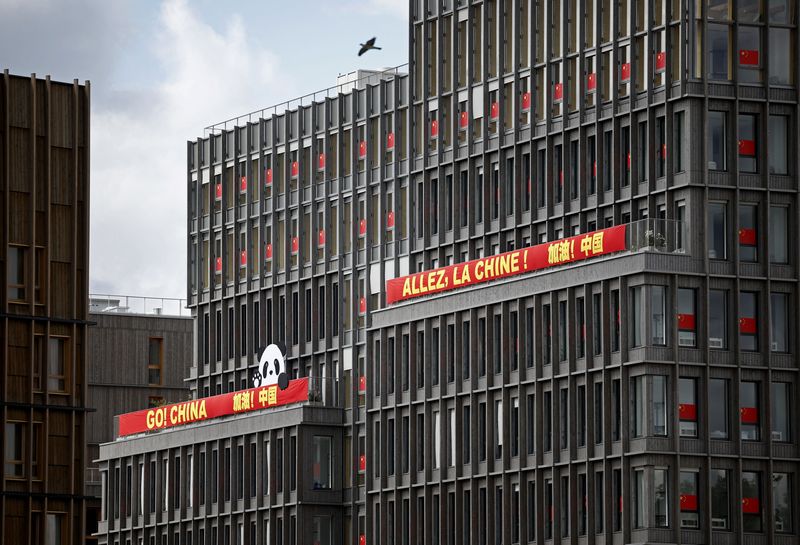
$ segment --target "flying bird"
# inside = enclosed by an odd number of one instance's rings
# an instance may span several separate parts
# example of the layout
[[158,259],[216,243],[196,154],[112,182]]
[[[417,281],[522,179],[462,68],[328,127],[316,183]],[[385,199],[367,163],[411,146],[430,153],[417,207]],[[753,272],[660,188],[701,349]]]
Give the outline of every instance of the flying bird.
[[376,41],[376,37],[373,37],[365,43],[360,44],[361,47],[357,56],[361,56],[368,51],[372,49],[381,50],[382,48],[374,45]]

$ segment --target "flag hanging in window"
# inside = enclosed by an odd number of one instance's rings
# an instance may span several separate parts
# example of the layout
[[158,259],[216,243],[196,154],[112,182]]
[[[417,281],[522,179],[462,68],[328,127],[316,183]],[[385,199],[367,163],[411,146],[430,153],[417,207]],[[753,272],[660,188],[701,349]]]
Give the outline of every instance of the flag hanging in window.
[[215,260],[215,271],[219,274],[222,270],[222,258],[218,256]]
[[756,146],[754,140],[744,139],[740,139],[738,142],[738,151],[739,155],[743,156],[747,156],[751,157],[756,155]]
[[359,157],[362,158],[366,157],[367,151],[367,147],[366,142],[362,140],[362,141],[359,142]]
[[469,121],[468,112],[466,111],[462,111],[461,113],[460,111],[459,122],[459,126],[461,129],[465,129],[468,127]]
[[265,181],[267,185],[271,185],[273,180],[273,175],[272,170],[273,169],[270,168],[266,169],[265,177]]
[[759,50],[743,49],[739,49],[739,59],[740,65],[745,66],[759,66]]
[[595,91],[596,89],[596,74],[592,72],[587,75],[587,91],[591,93]]
[[621,82],[625,83],[630,81],[631,70],[631,66],[630,63],[623,63],[621,66]]
[[390,210],[387,215],[387,229],[390,230],[394,229],[395,223],[395,219],[394,212]]
[[530,92],[526,92],[522,94],[522,111],[526,111],[530,109],[531,101],[531,97]]
[[362,218],[359,222],[359,230],[358,232],[359,236],[364,236],[366,233],[366,220]]
[[390,131],[387,135],[387,143],[386,145],[387,149],[392,149],[394,148],[395,140],[394,133]]
[[325,154],[321,152],[318,156],[318,169],[322,171],[325,167]]
[[299,165],[297,161],[293,161],[291,164],[291,176],[296,178],[299,174]]
[[297,254],[299,251],[299,241],[298,237],[292,237],[291,242],[291,250],[292,254]]
[[247,181],[246,176],[241,176],[240,181],[240,191],[242,192],[246,192],[247,188]]
[[267,260],[268,260],[272,259],[272,255],[273,251],[271,242],[266,245],[265,254],[265,256]]
[[499,103],[495,101],[491,104],[490,111],[490,118],[495,119],[499,118]]
[[751,228],[739,228],[739,240],[740,244],[748,246],[756,246],[757,242],[756,230]]
[[318,233],[318,247],[324,247],[325,243],[325,231],[321,229],[320,229]]
[[438,137],[438,123],[435,119],[430,122],[430,134],[431,138],[434,138]]
[[666,68],[666,55],[665,51],[661,51],[656,53],[655,65],[655,69],[656,73],[663,73]]
[[739,319],[739,327],[740,333],[745,334],[757,334],[757,327],[755,318],[744,317]]
[[553,99],[555,103],[560,103],[563,99],[563,87],[562,83],[555,83],[554,88],[554,90]]

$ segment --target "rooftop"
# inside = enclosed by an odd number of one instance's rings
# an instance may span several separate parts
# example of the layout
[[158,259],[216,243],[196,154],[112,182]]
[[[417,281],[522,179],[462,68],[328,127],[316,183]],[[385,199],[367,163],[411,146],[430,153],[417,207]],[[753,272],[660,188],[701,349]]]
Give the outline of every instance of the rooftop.
[[191,311],[186,307],[186,299],[148,297],[124,295],[98,294],[89,294],[89,312],[93,313],[159,316],[178,317],[191,317]]

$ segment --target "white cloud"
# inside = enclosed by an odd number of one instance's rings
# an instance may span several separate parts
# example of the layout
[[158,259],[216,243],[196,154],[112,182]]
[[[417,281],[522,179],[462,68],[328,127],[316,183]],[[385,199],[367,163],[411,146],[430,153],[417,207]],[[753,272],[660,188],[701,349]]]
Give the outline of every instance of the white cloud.
[[[186,297],[186,141],[196,139],[207,125],[272,103],[290,95],[291,85],[274,55],[250,41],[241,20],[234,15],[222,31],[197,18],[185,0],[165,0],[161,7],[153,55],[165,79],[141,90],[122,89],[118,94],[119,104],[135,105],[127,109],[116,108],[114,99],[102,101],[108,108],[92,112],[92,131],[91,290],[137,295],[168,297]],[[93,94],[104,91],[93,88]]]

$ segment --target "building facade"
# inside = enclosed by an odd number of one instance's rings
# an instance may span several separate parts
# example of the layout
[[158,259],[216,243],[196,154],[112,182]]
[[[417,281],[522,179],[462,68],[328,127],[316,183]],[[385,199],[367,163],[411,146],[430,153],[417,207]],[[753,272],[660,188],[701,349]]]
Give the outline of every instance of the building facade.
[[89,84],[55,82],[47,78],[13,76],[6,70],[0,80],[0,203],[3,220],[0,224],[0,261],[4,288],[0,294],[0,372],[2,376],[2,394],[4,471],[0,493],[0,534],[4,543],[65,544],[82,542],[86,536],[84,478],[86,459],[88,266],[89,262]]
[[[192,446],[173,451],[166,432],[115,443],[100,453],[109,470],[138,461],[125,453],[149,441],[139,456],[182,457],[238,444],[270,453],[255,474],[257,509],[204,500],[215,516],[167,517],[172,541],[203,527],[205,543],[305,543],[291,528],[333,528],[311,534],[319,543],[798,543],[798,519],[797,291],[798,167],[798,126],[796,5],[778,0],[648,1],[412,0],[410,6],[408,72],[286,111],[263,111],[232,125],[211,126],[209,135],[188,144],[188,296],[198,331],[192,385],[201,398],[247,386],[255,355],[268,341],[286,342],[291,376],[336,380],[341,407],[323,409],[340,414],[342,449],[334,454],[332,468],[341,475],[341,502],[328,513],[259,493],[259,481],[292,482],[309,467],[272,467],[279,422],[236,435],[195,432]],[[393,279],[529,248],[547,252],[557,240],[560,253],[539,271],[388,304],[386,285]],[[625,232],[622,250],[574,263],[572,239],[622,226]],[[108,530],[109,544],[126,533]]]
[[96,296],[91,294],[89,302],[89,319],[92,324],[89,330],[88,345],[90,366],[88,372],[88,406],[94,409],[88,415],[86,493],[89,498],[87,508],[87,526],[89,535],[97,532],[102,494],[100,472],[96,461],[99,457],[99,445],[115,440],[113,416],[147,407],[153,407],[189,399],[191,395],[186,382],[192,362],[193,328],[191,316],[180,314],[186,301],[128,297]]

